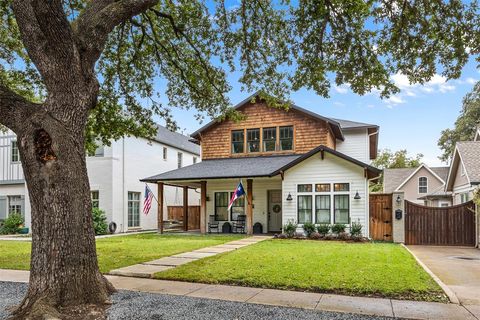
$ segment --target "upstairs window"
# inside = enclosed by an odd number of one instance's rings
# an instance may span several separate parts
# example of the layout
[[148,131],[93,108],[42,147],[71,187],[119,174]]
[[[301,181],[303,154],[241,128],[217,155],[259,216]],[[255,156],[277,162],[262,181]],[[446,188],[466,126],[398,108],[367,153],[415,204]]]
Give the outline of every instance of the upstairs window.
[[178,151],[177,158],[178,156],[177,160],[178,168],[182,168],[183,164],[183,153],[179,152]]
[[247,132],[247,152],[252,153],[261,151],[260,150],[260,129],[248,129]]
[[293,150],[293,126],[285,126],[279,128],[280,147],[280,151],[286,151]]
[[419,189],[419,193],[427,193],[428,191],[428,181],[427,177],[419,177],[418,184]]
[[242,130],[235,130],[233,131],[232,132],[232,138],[231,136],[232,144],[232,153],[236,154],[240,153],[244,153],[244,131]]
[[197,157],[193,157],[193,164],[196,164],[197,162]]
[[12,140],[11,143],[11,162],[19,162],[20,160],[18,145],[18,144],[16,140]]
[[275,127],[273,128],[264,128],[263,131],[263,151],[266,152],[271,152],[276,151],[276,129]]
[[167,160],[167,157],[168,151],[167,147],[163,147],[163,160]]

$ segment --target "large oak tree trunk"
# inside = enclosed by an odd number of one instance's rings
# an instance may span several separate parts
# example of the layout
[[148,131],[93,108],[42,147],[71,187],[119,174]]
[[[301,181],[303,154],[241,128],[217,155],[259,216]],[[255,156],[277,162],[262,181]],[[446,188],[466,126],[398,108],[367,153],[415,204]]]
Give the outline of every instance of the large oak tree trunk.
[[[100,307],[108,304],[110,294],[115,290],[99,271],[97,260],[91,209],[90,189],[87,173],[84,143],[84,118],[72,123],[68,126],[49,115],[42,115],[26,124],[18,134],[19,148],[30,197],[32,220],[32,247],[30,280],[28,292],[22,303],[14,313],[15,318],[34,318],[48,316],[67,318],[61,313],[70,314],[80,312],[79,318],[89,318],[87,305]],[[69,308],[78,308],[73,313]]]

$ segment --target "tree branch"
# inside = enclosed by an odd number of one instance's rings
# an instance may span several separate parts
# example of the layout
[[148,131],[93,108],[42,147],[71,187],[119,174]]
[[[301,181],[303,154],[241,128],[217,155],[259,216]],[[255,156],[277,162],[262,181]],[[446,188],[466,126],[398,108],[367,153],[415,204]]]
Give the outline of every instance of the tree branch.
[[11,129],[12,131],[17,132],[20,125],[22,123],[40,106],[27,100],[23,97],[19,95],[0,83],[0,123]]
[[119,24],[143,12],[157,4],[158,0],[98,0],[92,2],[82,14],[77,19],[73,25],[74,30],[80,42],[79,44],[81,53],[86,67],[91,68],[99,58],[111,31]]
[[[59,79],[55,76],[59,71],[72,70],[75,64],[74,38],[68,21],[63,10],[63,5],[61,0],[42,1],[40,0],[14,0],[12,6],[15,17],[21,33],[22,41],[30,57],[39,71],[43,78],[46,86],[50,91],[57,87],[59,83]],[[74,72],[66,73],[73,76]],[[63,82],[67,81],[71,79],[62,79]]]

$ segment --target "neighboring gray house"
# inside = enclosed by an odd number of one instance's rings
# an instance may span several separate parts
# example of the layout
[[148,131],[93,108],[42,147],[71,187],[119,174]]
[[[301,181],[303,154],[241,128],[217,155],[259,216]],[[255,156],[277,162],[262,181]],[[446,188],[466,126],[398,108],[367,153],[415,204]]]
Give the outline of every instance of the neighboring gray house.
[[453,200],[453,204],[460,204],[468,201],[473,198],[473,192],[480,183],[480,142],[478,131],[474,141],[466,141],[458,142],[456,145],[451,164],[446,185],[446,191],[452,192]]
[[450,167],[430,167],[425,164],[415,168],[406,168],[384,169],[384,193],[391,193],[397,191],[403,191],[405,195],[405,199],[411,202],[435,207],[450,206],[452,203],[451,193],[445,191],[445,185]]

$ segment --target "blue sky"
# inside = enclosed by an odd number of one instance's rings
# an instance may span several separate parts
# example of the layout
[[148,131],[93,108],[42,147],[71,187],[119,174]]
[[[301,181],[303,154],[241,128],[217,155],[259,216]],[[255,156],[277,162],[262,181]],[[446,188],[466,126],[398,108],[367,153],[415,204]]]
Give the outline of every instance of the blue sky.
[[[438,139],[442,130],[453,126],[462,106],[462,99],[473,87],[476,81],[480,80],[480,73],[476,68],[476,63],[472,61],[465,66],[460,79],[447,81],[442,75],[437,75],[428,83],[424,85],[410,85],[404,76],[398,74],[391,77],[402,91],[398,94],[383,101],[375,91],[363,96],[355,94],[349,90],[348,86],[332,87],[329,98],[324,98],[317,95],[313,91],[301,90],[291,94],[291,100],[300,106],[322,115],[327,116],[375,124],[380,125],[380,132],[379,147],[394,150],[407,149],[410,155],[418,153],[424,154],[424,162],[430,165],[445,165],[437,158],[441,153],[437,145]],[[181,110],[173,108],[173,113],[178,124],[184,133],[191,133],[202,125],[194,118],[195,110]],[[233,88],[229,95],[233,104],[240,102],[251,93],[240,91],[235,75],[230,75],[229,80]]]

